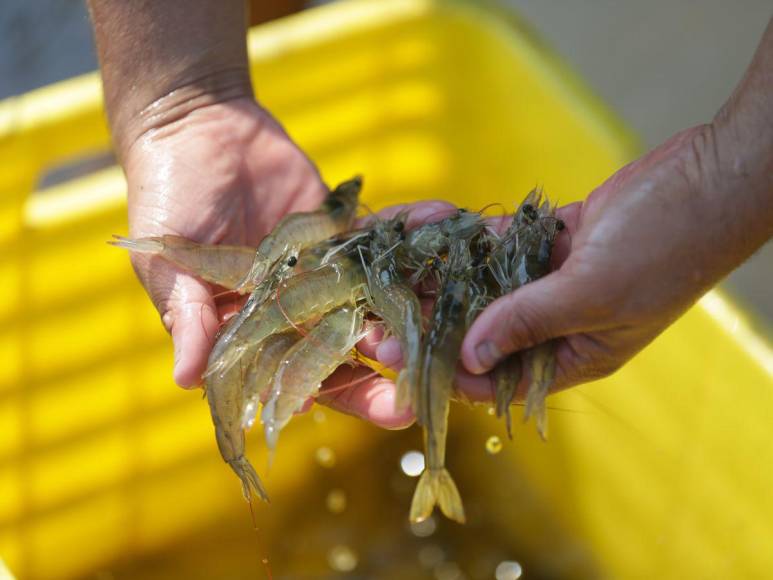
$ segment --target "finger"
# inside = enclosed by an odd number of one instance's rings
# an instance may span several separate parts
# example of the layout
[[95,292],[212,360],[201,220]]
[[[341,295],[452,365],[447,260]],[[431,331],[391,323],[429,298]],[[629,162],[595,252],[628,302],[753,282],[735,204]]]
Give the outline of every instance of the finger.
[[146,259],[142,256],[133,260],[139,277],[161,317],[164,325],[171,334],[174,342],[174,380],[181,387],[189,388],[198,385],[207,363],[207,358],[212,346],[219,324],[217,310],[208,284],[180,271],[157,258]]
[[582,294],[581,285],[571,283],[573,278],[560,269],[541,279],[526,285],[511,293],[501,297],[485,308],[473,323],[464,340],[462,350],[462,359],[466,369],[476,375],[489,371],[508,354],[539,344],[555,337],[573,333],[592,325],[593,316]]
[[406,229],[412,229],[424,224],[442,220],[442,219],[451,215],[456,211],[456,207],[448,202],[437,200],[432,200],[406,204],[399,204],[387,207],[379,211],[375,214],[364,217],[357,220],[357,227],[365,227],[372,222],[374,218],[386,219],[390,219],[403,212],[407,212],[406,225]]
[[401,429],[413,424],[414,418],[410,409],[398,410],[395,405],[396,397],[396,388],[393,382],[383,377],[373,374],[372,370],[366,367],[351,367],[341,366],[325,381],[318,397],[317,402],[339,411],[371,422],[385,429]]
[[456,391],[459,399],[466,402],[473,403],[493,403],[493,386],[491,374],[476,375],[468,372],[459,364],[455,381]]

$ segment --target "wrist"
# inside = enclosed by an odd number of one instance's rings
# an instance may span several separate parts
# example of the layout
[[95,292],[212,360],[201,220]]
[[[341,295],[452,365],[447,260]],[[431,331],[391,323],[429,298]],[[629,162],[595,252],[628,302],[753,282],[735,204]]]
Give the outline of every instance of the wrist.
[[173,126],[197,110],[237,99],[246,98],[252,100],[254,97],[248,69],[246,64],[217,69],[202,67],[179,74],[175,79],[161,83],[165,87],[156,93],[136,94],[113,107],[109,107],[110,117],[114,143],[119,159],[123,162],[136,142],[149,133]]

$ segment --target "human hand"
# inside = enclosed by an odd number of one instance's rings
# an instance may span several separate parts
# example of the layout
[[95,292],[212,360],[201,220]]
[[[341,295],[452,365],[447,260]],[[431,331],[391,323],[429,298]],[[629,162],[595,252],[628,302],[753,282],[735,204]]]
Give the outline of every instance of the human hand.
[[475,374],[486,373],[505,355],[551,339],[556,339],[557,372],[555,390],[610,374],[650,342],[713,285],[752,254],[773,235],[773,93],[769,90],[773,72],[773,18],[743,79],[711,123],[686,130],[615,174],[582,204],[573,204],[558,212],[567,227],[556,248],[554,264],[558,271],[492,303],[473,324],[463,344],[462,357],[465,367]]
[[[249,96],[200,107],[164,126],[157,126],[136,139],[122,157],[129,190],[129,224],[131,236],[138,237],[174,234],[204,243],[222,243],[255,246],[287,212],[315,209],[327,193],[316,169],[273,118]],[[223,313],[216,310],[213,287],[164,260],[134,253],[132,261],[139,278],[160,314],[164,325],[172,335],[175,347],[174,379],[180,386],[190,387],[199,383]]]

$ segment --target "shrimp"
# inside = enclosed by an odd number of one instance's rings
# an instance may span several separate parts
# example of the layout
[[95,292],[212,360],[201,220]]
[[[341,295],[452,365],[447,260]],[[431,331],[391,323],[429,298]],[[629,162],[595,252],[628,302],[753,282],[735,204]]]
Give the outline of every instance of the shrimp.
[[454,240],[449,251],[448,262],[444,268],[441,290],[432,312],[431,326],[424,342],[417,420],[424,430],[426,468],[419,481],[413,497],[410,513],[410,521],[419,522],[430,516],[436,503],[447,517],[461,523],[465,521],[464,508],[457,488],[445,466],[445,456],[450,400],[454,385],[454,377],[465,331],[464,319],[469,297],[470,274],[468,265],[470,261],[468,242],[464,240]]
[[437,269],[440,265],[440,256],[448,251],[450,241],[456,239],[471,239],[483,230],[484,225],[481,214],[460,209],[456,213],[438,222],[425,224],[407,233],[404,245],[405,251],[401,266],[415,271],[410,280],[411,285],[421,281],[430,270]]
[[221,455],[241,480],[245,499],[249,502],[251,489],[264,501],[268,501],[268,496],[256,472],[245,455],[245,436],[241,424],[242,386],[246,368],[241,362],[223,372],[206,377],[205,390],[215,430],[217,444]]
[[[518,266],[523,262],[526,251],[531,247],[527,241],[535,235],[530,229],[538,218],[537,208],[541,199],[541,192],[534,188],[526,197],[517,209],[510,224],[492,251],[488,263],[488,269],[498,288],[499,296],[510,293],[526,282],[519,274]],[[494,389],[496,415],[500,418],[504,416],[508,437],[512,439],[512,425],[510,406],[522,376],[523,366],[520,353],[512,353],[497,365],[492,374]]]
[[319,390],[321,384],[338,366],[346,361],[355,345],[362,338],[363,326],[363,309],[350,303],[328,313],[310,332],[287,351],[279,364],[274,380],[270,397],[263,409],[261,417],[268,447],[273,451],[276,447],[280,431],[303,405],[305,401]]
[[255,255],[255,249],[244,246],[201,244],[176,235],[166,235],[158,237],[145,237],[136,239],[114,236],[115,240],[107,243],[134,252],[158,256],[188,271],[204,280],[232,290],[237,287],[249,271]]
[[[517,287],[527,284],[549,273],[553,245],[558,232],[563,228],[563,222],[555,217],[555,209],[546,198],[537,209],[531,207],[535,215],[523,234],[518,236],[520,247],[516,257],[516,265],[513,275],[513,285]],[[544,440],[547,436],[547,420],[545,400],[555,376],[555,347],[552,341],[536,346],[524,352],[524,362],[529,371],[530,379],[527,391],[524,421],[534,415],[538,432]]]
[[239,289],[245,291],[254,287],[270,274],[277,264],[281,264],[304,249],[350,229],[354,220],[358,203],[358,198],[362,183],[362,178],[358,176],[342,183],[328,194],[320,209],[310,212],[300,212],[287,215],[277,225],[261,242],[254,256],[254,260],[247,274],[239,284]]
[[243,406],[241,424],[244,429],[250,429],[254,422],[257,412],[259,402],[268,395],[272,384],[273,378],[285,353],[299,340],[301,335],[294,331],[280,333],[269,337],[259,345],[254,357],[247,370],[244,380]]
[[[506,273],[507,263],[504,253],[510,251],[508,242],[504,243],[485,230],[474,242],[472,246],[474,253],[472,264],[476,271],[470,289],[470,301],[467,317],[468,328],[476,316],[498,295],[504,294],[510,286],[510,276]],[[508,435],[512,440],[512,432],[510,406],[521,377],[521,359],[519,353],[512,353],[492,371],[496,415],[500,418],[504,416]],[[498,259],[500,265],[494,265]]]
[[258,307],[252,304],[246,313],[250,300],[239,315],[239,323],[229,332],[224,333],[215,345],[205,375],[224,372],[237,362],[250,346],[258,344],[270,335],[289,330],[346,303],[362,298],[366,282],[365,275],[360,264],[349,257],[344,257],[340,260],[322,266],[312,271],[294,276],[280,283],[271,298]]
[[406,283],[398,268],[396,254],[404,238],[405,215],[401,214],[392,219],[377,222],[371,231],[371,237],[369,247],[370,263],[364,267],[368,283],[368,296],[371,309],[383,319],[389,329],[399,340],[403,357],[404,368],[399,372],[396,383],[397,389],[396,405],[400,410],[405,408],[410,404],[415,413],[420,370],[422,325],[421,305],[416,294]]

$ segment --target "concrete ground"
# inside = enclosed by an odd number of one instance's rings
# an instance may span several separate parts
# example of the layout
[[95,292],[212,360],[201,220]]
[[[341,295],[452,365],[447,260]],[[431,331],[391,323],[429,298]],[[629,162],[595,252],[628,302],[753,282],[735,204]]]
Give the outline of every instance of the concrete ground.
[[[681,128],[709,120],[738,82],[773,11],[769,0],[651,0],[647,2],[604,0],[502,0],[522,15],[638,133],[648,146],[656,145]],[[96,68],[88,19],[82,0],[4,0],[0,9],[0,99]],[[724,286],[758,315],[762,325],[773,326],[773,248],[770,242],[757,254],[729,277]]]

